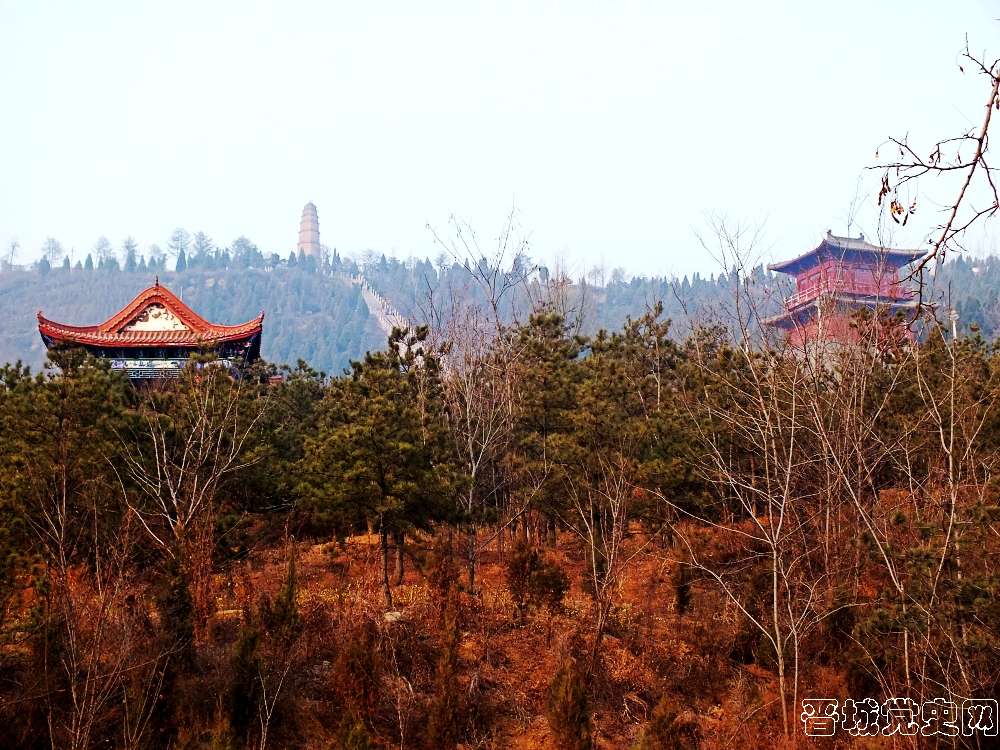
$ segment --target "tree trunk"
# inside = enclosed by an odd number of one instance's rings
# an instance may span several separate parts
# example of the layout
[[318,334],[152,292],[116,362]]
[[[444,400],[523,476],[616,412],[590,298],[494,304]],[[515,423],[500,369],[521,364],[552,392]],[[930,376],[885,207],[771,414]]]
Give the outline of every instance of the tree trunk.
[[599,599],[597,603],[598,609],[598,615],[596,625],[596,630],[586,673],[587,684],[589,685],[591,677],[596,669],[598,661],[600,657],[600,651],[612,605],[610,600],[606,601]]
[[467,544],[467,557],[468,589],[470,594],[475,595],[475,590],[476,560],[477,554],[477,529],[475,523],[470,523]]
[[772,548],[772,612],[774,635],[774,644],[776,653],[783,728],[784,735],[788,738],[790,729],[788,721],[787,692],[784,653],[784,644],[780,627],[779,612],[778,554],[776,543]]
[[393,539],[395,547],[395,569],[396,585],[401,585],[404,580],[404,548],[405,534],[400,531],[393,534]]
[[388,538],[388,532],[383,525],[380,530],[380,541],[382,561],[382,583],[387,609],[392,611],[393,607],[393,602],[389,576],[389,561]]

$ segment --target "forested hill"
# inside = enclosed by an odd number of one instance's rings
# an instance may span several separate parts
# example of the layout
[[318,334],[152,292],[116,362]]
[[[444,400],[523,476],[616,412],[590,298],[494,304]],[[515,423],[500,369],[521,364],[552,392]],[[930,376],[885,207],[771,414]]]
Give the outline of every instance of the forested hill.
[[[155,275],[201,315],[214,322],[230,324],[246,321],[262,310],[266,310],[262,355],[272,362],[293,364],[300,358],[326,373],[337,373],[370,350],[383,348],[386,336],[369,310],[358,286],[348,279],[361,273],[370,285],[412,321],[426,321],[430,309],[447,310],[449,297],[476,295],[469,271],[460,265],[440,267],[425,261],[400,261],[384,257],[361,264],[339,258],[321,268],[304,264],[261,267],[197,267],[178,272],[64,268],[1,271],[0,276],[0,363],[21,360],[36,369],[44,362],[45,350],[37,331],[35,314],[40,309],[53,320],[82,325],[100,323],[123,306],[139,291],[152,283]],[[735,277],[720,274],[688,278],[638,277],[627,279],[617,273],[609,280],[588,282],[581,279],[562,287],[565,306],[581,317],[583,333],[619,329],[628,317],[637,317],[659,300],[664,305],[664,317],[674,320],[673,336],[684,337],[694,321],[725,321],[734,299]],[[1000,337],[1000,258],[970,259],[959,256],[939,269],[932,283],[935,300],[956,306],[963,331],[975,327],[987,340]],[[758,266],[751,274],[750,288],[761,301],[763,314],[772,313],[789,288],[787,278],[771,275]],[[535,273],[519,304],[523,311],[529,297],[541,296],[539,274]]]
[[[284,268],[267,271],[255,269],[223,269],[160,274],[160,280],[207,320],[225,324],[241,323],[255,316],[263,309],[266,313],[261,355],[271,361],[293,364],[300,358],[327,372],[336,373],[369,350],[384,347],[385,336],[369,312],[358,287],[342,277]],[[45,274],[34,271],[14,271],[0,274],[0,362],[21,360],[37,369],[44,361],[45,350],[37,329],[36,311],[42,310],[47,317],[62,322],[85,325],[102,322],[130,301],[134,295],[154,282],[154,273],[63,270],[55,269]]]

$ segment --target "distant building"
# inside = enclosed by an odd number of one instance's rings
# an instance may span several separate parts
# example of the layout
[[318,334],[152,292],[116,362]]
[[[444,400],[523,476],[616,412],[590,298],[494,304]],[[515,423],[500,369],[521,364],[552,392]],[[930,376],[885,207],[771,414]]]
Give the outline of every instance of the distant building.
[[230,326],[209,323],[193,311],[157,280],[155,284],[141,292],[125,307],[106,321],[98,325],[80,326],[54,322],[37,313],[39,332],[47,348],[59,346],[80,346],[99,358],[111,360],[111,369],[125,371],[130,379],[137,380],[177,376],[194,352],[211,351],[222,361],[228,364],[251,362],[259,358],[264,313],[244,324]]
[[318,216],[316,206],[310,201],[304,206],[300,222],[298,245],[298,250],[307,256],[319,258],[321,255],[321,251]]
[[857,343],[859,336],[856,313],[860,310],[870,311],[875,315],[879,333],[897,338],[908,335],[891,324],[891,319],[897,312],[915,309],[916,303],[909,291],[900,283],[899,270],[923,255],[923,251],[878,247],[860,238],[838,237],[829,232],[816,248],[793,259],[769,265],[768,270],[794,275],[796,282],[796,292],[785,300],[783,312],[764,321],[768,325],[785,331],[790,345],[801,346],[817,343]]

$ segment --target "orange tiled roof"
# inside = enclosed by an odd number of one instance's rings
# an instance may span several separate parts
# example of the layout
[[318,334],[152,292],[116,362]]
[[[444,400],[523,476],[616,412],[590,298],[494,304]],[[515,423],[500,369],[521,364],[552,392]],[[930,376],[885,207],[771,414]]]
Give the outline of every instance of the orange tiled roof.
[[[238,325],[219,325],[208,322],[192,310],[157,280],[154,285],[142,291],[123,309],[101,324],[89,326],[77,326],[60,323],[45,318],[39,310],[37,315],[40,333],[46,341],[110,347],[146,347],[155,346],[210,347],[221,343],[246,339],[261,332],[264,313],[249,321]],[[171,313],[183,327],[175,330],[136,329],[133,324],[150,306],[161,306]]]

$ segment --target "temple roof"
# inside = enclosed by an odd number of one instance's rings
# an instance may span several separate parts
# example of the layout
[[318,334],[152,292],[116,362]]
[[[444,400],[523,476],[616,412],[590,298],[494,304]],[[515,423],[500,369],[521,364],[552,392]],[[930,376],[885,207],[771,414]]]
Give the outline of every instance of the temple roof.
[[869,243],[863,237],[855,238],[834,236],[829,230],[817,247],[792,259],[768,265],[768,270],[792,274],[797,274],[826,260],[832,259],[841,260],[868,261],[874,260],[895,268],[899,268],[923,256],[925,252],[919,249],[897,249],[883,247]]
[[47,343],[68,343],[93,346],[114,347],[156,347],[163,346],[189,348],[212,347],[221,343],[249,339],[261,332],[264,313],[249,321],[238,325],[220,325],[208,322],[192,310],[157,280],[155,284],[139,293],[127,306],[99,325],[79,326],[55,322],[44,317],[40,310],[37,315],[40,333]]
[[917,308],[917,301],[913,299],[888,298],[871,295],[844,292],[830,295],[824,295],[812,299],[792,309],[787,309],[776,315],[761,320],[762,325],[776,326],[782,328],[792,328],[814,316],[820,304],[834,304],[848,310],[861,308],[876,309],[882,308],[894,313],[906,310],[911,310]]

